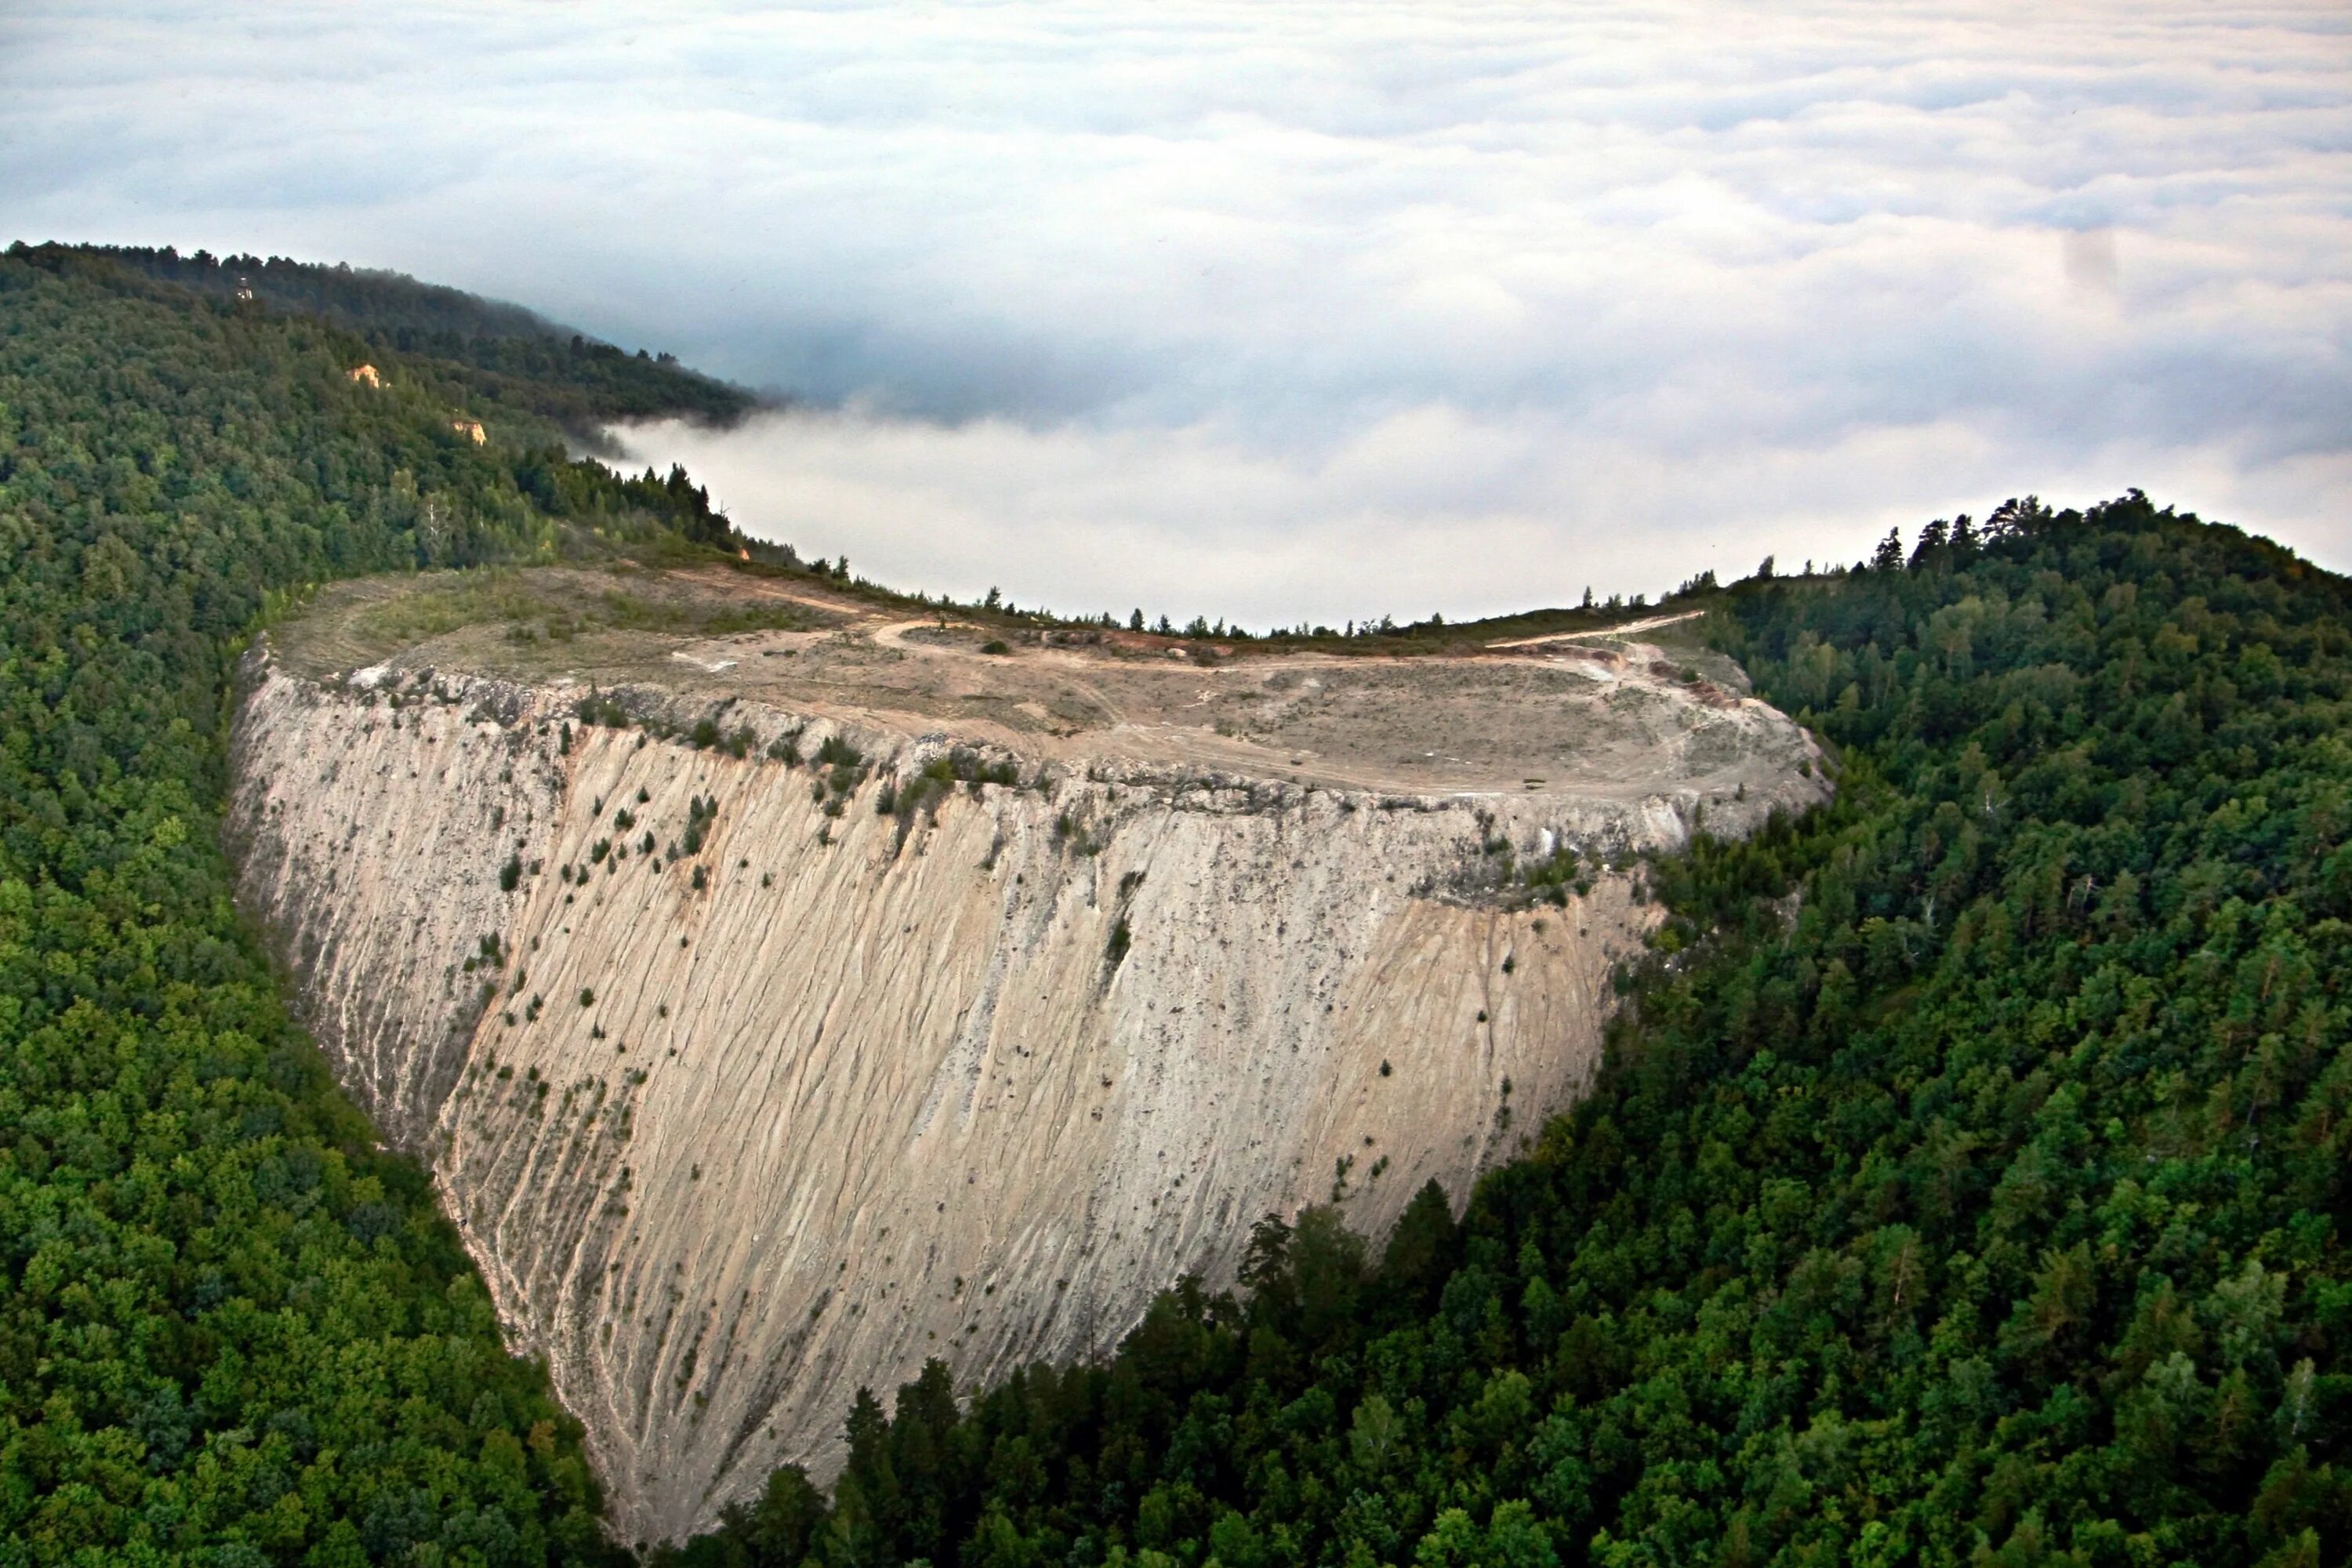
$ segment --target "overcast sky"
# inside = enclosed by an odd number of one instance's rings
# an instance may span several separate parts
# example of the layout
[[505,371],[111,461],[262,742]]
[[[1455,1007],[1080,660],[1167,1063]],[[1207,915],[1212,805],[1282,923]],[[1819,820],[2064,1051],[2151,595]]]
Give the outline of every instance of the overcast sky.
[[2134,487],[2352,569],[2352,27],[2341,5],[1305,5],[643,6],[8,3],[0,8],[0,237],[120,240],[383,265],[525,303],[603,335],[805,401],[729,436],[659,427],[627,436],[641,456],[687,461],[743,524],[898,585],[972,594],[994,583],[1021,603],[1266,621],[1472,613],[1667,587],[1698,569],[1858,557],[1883,531],[2031,491],[2074,505]]

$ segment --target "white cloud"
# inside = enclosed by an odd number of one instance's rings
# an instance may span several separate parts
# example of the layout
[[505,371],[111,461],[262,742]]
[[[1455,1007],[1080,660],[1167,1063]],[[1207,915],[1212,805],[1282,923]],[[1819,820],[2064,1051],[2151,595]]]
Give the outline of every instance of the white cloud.
[[[1786,565],[1856,560],[1887,529],[1998,501],[2021,450],[1957,421],[1895,427],[1864,423],[1817,443],[1718,442],[1685,453],[1646,437],[1565,430],[1542,411],[1494,418],[1427,405],[1390,416],[1307,454],[1230,438],[1213,427],[1031,426],[995,417],[947,426],[877,417],[864,410],[791,411],[724,434],[669,423],[623,433],[638,460],[683,461],[751,534],[791,542],[807,556],[846,554],[861,576],[967,600],[998,585],[1020,603],[1071,613],[1202,615],[1257,627],[1310,620],[1477,615],[1575,602],[1584,590],[1658,594],[1702,568],[1738,575],[1772,552]],[[2229,452],[2196,447],[2158,454],[2042,442],[2023,448],[2053,496],[2110,496],[2139,482],[2155,493],[2242,497],[2231,517],[2267,509],[2295,516],[2352,489],[2352,464],[2338,456],[2272,466],[2251,483]]]
[[385,264],[524,301],[600,332],[856,411],[768,422],[724,441],[678,431],[639,437],[709,476],[739,515],[894,580],[1081,605],[1283,618],[1494,608],[1596,587],[1657,590],[1701,566],[1860,552],[1877,532],[2027,490],[2078,502],[2135,484],[2352,567],[2352,33],[2331,7],[2172,4],[1944,6],[1143,5],[640,8],[18,5],[0,23],[0,209],[16,232],[268,250]]

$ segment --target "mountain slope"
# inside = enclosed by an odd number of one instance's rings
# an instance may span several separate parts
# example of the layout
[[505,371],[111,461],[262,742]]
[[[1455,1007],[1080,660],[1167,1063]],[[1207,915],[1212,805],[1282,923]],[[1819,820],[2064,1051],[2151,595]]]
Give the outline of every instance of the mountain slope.
[[720,425],[740,417],[754,405],[751,394],[679,365],[670,354],[628,353],[515,306],[388,271],[297,262],[290,258],[224,257],[143,247],[43,246],[36,255],[70,255],[100,260],[216,300],[251,300],[277,311],[314,318],[353,332],[373,349],[430,356],[463,372],[480,395],[556,421],[579,437],[593,437],[605,420],[678,415]]
[[[1850,575],[1741,584],[1717,601],[1712,638],[1844,753],[1839,802],[1795,824],[1655,863],[1669,912],[1590,1100],[1479,1189],[1458,1224],[1434,1191],[1409,1205],[1376,1262],[1329,1211],[1258,1226],[1241,1252],[1238,1300],[1185,1287],[1162,1299],[1108,1366],[1029,1369],[961,1404],[940,1371],[853,1411],[831,1500],[790,1469],[684,1556],[709,1563],[1445,1563],[1867,1562],[2326,1563],[2352,1553],[2352,1289],[2344,1256],[2351,1115],[2347,586],[2242,534],[2158,511],[2137,496],[2083,515],[2005,507],[1990,531],[1943,528]],[[629,481],[562,458],[559,424],[618,408],[576,378],[509,398],[483,368],[236,300],[204,300],[90,256],[13,251],[0,268],[0,1563],[604,1562],[596,1489],[540,1373],[505,1356],[481,1286],[413,1164],[384,1155],[278,1005],[215,847],[228,676],[247,633],[324,576],[617,550],[658,558],[728,534],[685,477]]]
[[[240,900],[277,938],[329,1059],[385,1133],[423,1154],[519,1340],[547,1353],[629,1539],[670,1539],[708,1523],[787,1458],[830,1476],[858,1387],[903,1382],[936,1354],[965,1385],[990,1384],[1028,1360],[1098,1357],[1181,1277],[1231,1282],[1255,1216],[1343,1196],[1351,1222],[1382,1233],[1424,1183],[1459,1197],[1588,1080],[1614,997],[1611,972],[1654,921],[1633,862],[1684,842],[1702,812],[1726,833],[1826,797],[1817,751],[1783,714],[1676,669],[1642,643],[1419,657],[1248,652],[1203,667],[1096,640],[979,651],[985,629],[920,623],[746,568],[715,573],[506,573],[353,585],[273,631],[237,718],[232,815]],[[541,616],[562,604],[612,606],[551,643]],[[696,607],[761,626],[714,637],[693,627]]]
[[2084,514],[2009,504],[1984,529],[1939,523],[1850,574],[1743,583],[1719,600],[1711,635],[1775,699],[1843,749],[1840,800],[1795,825],[1657,863],[1670,915],[1593,1092],[1524,1160],[1486,1179],[1457,1227],[1436,1202],[1412,1210],[1380,1261],[1326,1212],[1259,1227],[1236,1302],[1179,1290],[1104,1368],[1036,1368],[960,1408],[936,1371],[851,1416],[848,1463],[829,1508],[792,1471],[681,1557],[688,1563],[2342,1563],[2352,1551],[2352,1283],[2344,1230],[2352,1215],[2352,601],[2345,583],[2242,533],[2158,511],[2137,495]]

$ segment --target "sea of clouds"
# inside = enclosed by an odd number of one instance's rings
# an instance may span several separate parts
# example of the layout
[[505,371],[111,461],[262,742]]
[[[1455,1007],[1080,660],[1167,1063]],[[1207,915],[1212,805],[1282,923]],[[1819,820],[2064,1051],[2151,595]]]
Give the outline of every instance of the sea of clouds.
[[2352,569],[2352,24],[2336,5],[1083,5],[726,6],[18,4],[0,14],[0,237],[91,238],[352,259],[475,289],[794,399],[730,433],[659,425],[619,433],[637,461],[685,461],[742,524],[897,585],[1094,609],[1273,621],[1471,613],[1669,586],[1695,571],[1857,557],[1884,531],[2026,492],[2076,504],[2135,487]]

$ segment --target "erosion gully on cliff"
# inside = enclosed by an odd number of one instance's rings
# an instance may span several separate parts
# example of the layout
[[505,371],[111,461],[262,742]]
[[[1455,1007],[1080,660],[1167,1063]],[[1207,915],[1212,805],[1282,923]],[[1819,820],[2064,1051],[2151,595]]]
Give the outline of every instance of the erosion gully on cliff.
[[520,1345],[541,1355],[587,1433],[625,1539],[674,1539],[791,1460],[829,1475],[855,1389],[894,1386],[938,1355],[969,1385],[1029,1360],[1102,1353],[1182,1274],[1228,1283],[1254,1218],[1335,1200],[1358,1229],[1379,1233],[1428,1179],[1455,1194],[1580,1090],[1596,1064],[1614,964],[1648,929],[1634,857],[1707,828],[1736,833],[1827,794],[1812,742],[1724,664],[1622,636],[1542,639],[1419,658],[1276,654],[1105,632],[1037,634],[1019,647],[942,620],[908,621],[812,587],[709,574],[551,571],[343,584],[252,656],[236,733],[232,832],[244,901],[279,942],[319,1041],[380,1128],[428,1163]]

